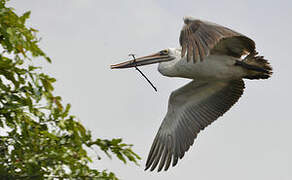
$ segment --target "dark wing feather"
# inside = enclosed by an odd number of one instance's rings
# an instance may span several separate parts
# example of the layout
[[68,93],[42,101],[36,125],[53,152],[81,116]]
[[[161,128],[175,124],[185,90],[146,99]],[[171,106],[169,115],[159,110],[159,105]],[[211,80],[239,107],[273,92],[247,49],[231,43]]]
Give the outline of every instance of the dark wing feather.
[[204,58],[210,54],[223,54],[236,57],[240,57],[245,54],[255,51],[255,45],[254,41],[247,37],[228,28],[212,23],[199,20],[193,20],[189,18],[184,18],[185,25],[181,31],[179,41],[182,47],[182,51],[181,55],[183,58],[187,52],[187,58],[188,62],[192,57],[194,62],[198,61],[198,60],[202,61]]
[[161,125],[152,145],[146,164],[146,169],[150,168],[151,171],[155,169],[158,165],[158,171],[161,171],[162,169],[167,170],[172,162],[172,166],[176,165],[179,158],[181,159],[193,143],[198,133],[231,108],[234,103],[236,103],[243,93],[244,85],[243,80],[234,80],[227,82],[197,82],[193,81],[172,93],[169,99],[168,111]]

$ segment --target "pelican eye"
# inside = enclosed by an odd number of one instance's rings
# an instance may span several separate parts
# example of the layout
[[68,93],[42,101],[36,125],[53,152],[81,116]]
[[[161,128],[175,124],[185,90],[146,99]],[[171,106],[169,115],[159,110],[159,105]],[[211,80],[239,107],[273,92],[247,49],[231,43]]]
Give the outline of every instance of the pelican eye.
[[167,49],[165,50],[160,51],[160,55],[168,55],[168,53],[169,53]]

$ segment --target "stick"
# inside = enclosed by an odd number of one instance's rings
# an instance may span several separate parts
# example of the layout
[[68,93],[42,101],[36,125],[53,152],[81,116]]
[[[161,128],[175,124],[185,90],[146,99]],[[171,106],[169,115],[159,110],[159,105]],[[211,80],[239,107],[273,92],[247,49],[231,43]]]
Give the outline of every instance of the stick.
[[157,89],[153,84],[146,76],[143,72],[139,69],[138,68],[136,65],[136,61],[135,54],[129,54],[129,56],[132,56],[134,60],[133,60],[135,64],[135,68],[148,82],[153,88],[157,93]]

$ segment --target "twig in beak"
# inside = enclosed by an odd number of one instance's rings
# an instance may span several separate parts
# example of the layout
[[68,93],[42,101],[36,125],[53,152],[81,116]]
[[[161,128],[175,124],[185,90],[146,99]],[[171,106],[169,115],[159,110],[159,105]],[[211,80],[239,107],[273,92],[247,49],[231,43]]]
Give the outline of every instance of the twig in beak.
[[139,68],[138,70],[138,67],[136,65],[136,61],[135,54],[130,54],[128,55],[133,57],[133,60],[135,64],[135,68],[138,72],[139,70],[139,72],[148,82],[153,88],[157,93],[157,89],[152,83],[143,73]]

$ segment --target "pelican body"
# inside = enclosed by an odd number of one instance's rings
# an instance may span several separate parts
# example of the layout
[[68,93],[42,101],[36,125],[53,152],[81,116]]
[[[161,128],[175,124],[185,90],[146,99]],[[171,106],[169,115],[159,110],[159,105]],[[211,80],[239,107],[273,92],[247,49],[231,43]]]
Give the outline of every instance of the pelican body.
[[244,83],[243,79],[266,79],[270,77],[272,73],[272,69],[268,62],[262,56],[258,56],[255,48],[255,44],[253,40],[243,35],[223,26],[213,23],[194,19],[187,16],[184,20],[185,25],[181,31],[179,41],[182,48],[169,48],[150,55],[110,66],[113,69],[128,68],[156,63],[159,63],[158,70],[162,75],[170,77],[179,77],[193,79],[190,83],[172,92],[169,98],[168,106],[168,110],[151,147],[147,160],[145,170],[149,168],[152,172],[158,165],[158,171],[164,170],[168,170],[171,164],[175,166],[192,144],[198,133],[221,116],[227,111],[236,103],[243,93],[244,87]]
[[171,61],[161,62],[158,67],[158,70],[162,75],[170,77],[179,77],[193,79],[204,80],[208,81],[209,80],[227,80],[239,78],[243,77],[247,73],[240,67],[233,67],[237,59],[233,57],[227,56],[222,55],[222,56],[215,55],[211,55],[205,58],[204,61],[197,63],[189,63],[186,57],[181,57],[181,49],[175,49],[169,48],[167,50],[171,56],[175,57],[175,59]]

